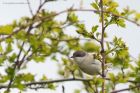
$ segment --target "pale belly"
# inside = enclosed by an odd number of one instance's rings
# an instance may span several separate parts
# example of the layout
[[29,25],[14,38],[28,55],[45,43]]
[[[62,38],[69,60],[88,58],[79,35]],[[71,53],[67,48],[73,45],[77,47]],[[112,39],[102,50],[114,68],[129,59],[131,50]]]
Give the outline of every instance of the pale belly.
[[83,65],[78,67],[84,72],[88,74],[93,75],[99,74],[101,69],[101,65],[96,65],[90,64],[92,65]]

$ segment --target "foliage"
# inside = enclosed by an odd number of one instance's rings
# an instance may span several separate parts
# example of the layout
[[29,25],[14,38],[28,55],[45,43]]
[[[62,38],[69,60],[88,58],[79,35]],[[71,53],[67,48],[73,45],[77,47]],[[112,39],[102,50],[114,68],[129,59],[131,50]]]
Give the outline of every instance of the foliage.
[[[114,64],[113,65],[112,71],[116,70],[119,72],[115,73],[113,72],[107,73],[107,78],[111,79],[105,83],[106,89],[106,93],[113,91],[117,85],[121,84],[125,84],[129,83],[128,86],[133,87],[139,84],[140,80],[140,75],[138,74],[140,69],[140,58],[136,62],[131,59],[128,46],[123,40],[124,39],[114,36],[111,42],[109,41],[101,41],[102,37],[106,39],[107,38],[107,34],[106,28],[113,25],[117,25],[119,27],[126,28],[125,20],[128,20],[129,16],[133,16],[133,22],[139,22],[140,18],[140,14],[128,8],[126,8],[121,11],[118,10],[119,4],[112,0],[103,0],[104,17],[105,18],[101,17],[100,8],[101,6],[99,0],[95,0],[95,1],[91,3],[92,9],[90,10],[96,10],[95,14],[98,15],[99,23],[102,23],[102,20],[104,20],[104,27],[103,30],[106,31],[104,34],[100,30],[100,25],[96,24],[93,25],[89,32],[86,27],[87,24],[83,23],[79,20],[79,16],[75,13],[75,9],[71,8],[65,11],[59,13],[53,12],[49,12],[46,8],[46,10],[39,8],[36,14],[31,17],[23,17],[19,20],[12,23],[0,26],[0,64],[4,69],[4,74],[0,73],[0,82],[2,85],[9,84],[9,79],[13,84],[6,86],[11,88],[15,88],[21,91],[25,91],[28,88],[35,89],[44,88],[51,89],[55,90],[56,87],[55,82],[43,84],[39,86],[36,85],[33,87],[28,83],[37,82],[36,77],[33,73],[25,73],[24,70],[28,69],[27,65],[32,62],[38,63],[40,62],[44,63],[47,59],[51,58],[52,61],[56,61],[60,68],[58,72],[59,75],[66,78],[74,77],[78,78],[82,78],[83,74],[69,57],[72,52],[76,50],[83,50],[89,52],[94,52],[101,56],[102,56],[101,52],[102,48],[100,44],[101,42],[105,44],[105,62]],[[94,92],[101,93],[100,88],[102,88],[102,84],[103,80],[102,78],[97,78],[96,75],[93,79],[88,82],[83,82],[84,87],[85,85],[85,90],[90,93]],[[64,12],[67,12],[66,20],[62,21],[55,20],[55,17]],[[69,27],[74,27],[73,35],[71,35],[64,30]],[[39,82],[52,80],[46,77],[48,76],[43,75]],[[75,93],[80,93],[82,90],[75,89]],[[130,90],[135,92],[140,89],[135,88],[135,89]],[[132,82],[128,82],[130,80],[135,80]],[[7,87],[6,92],[9,92]],[[19,70],[22,73],[18,73]],[[137,66],[133,66],[133,64]],[[43,7],[43,2],[42,5]]]

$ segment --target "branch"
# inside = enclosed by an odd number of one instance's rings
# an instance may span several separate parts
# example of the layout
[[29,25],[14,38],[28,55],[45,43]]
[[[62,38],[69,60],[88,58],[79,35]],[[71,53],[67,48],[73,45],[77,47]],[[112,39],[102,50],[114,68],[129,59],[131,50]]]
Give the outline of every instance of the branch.
[[106,56],[107,55],[110,53],[115,51],[118,47],[118,46],[106,52]]
[[25,58],[31,50],[31,46],[30,46],[27,51],[19,62],[18,67],[19,70],[21,66],[25,60]]
[[65,87],[66,86],[62,85],[62,93],[65,93]]
[[140,85],[139,85],[132,87],[123,89],[117,90],[112,91],[111,93],[116,93],[124,91],[128,91],[132,89],[139,88],[140,86]]
[[[85,12],[89,12],[100,13],[101,11],[100,10],[88,9],[75,9],[69,8],[71,9],[64,10],[58,13],[51,15],[52,18],[53,17],[54,17],[67,12],[73,12],[71,11],[79,12],[77,11]],[[139,22],[138,24],[135,20],[132,20],[128,18],[114,13],[107,11],[102,11],[103,13],[107,13],[113,15],[111,16],[115,16],[126,20],[138,26],[140,26]],[[46,16],[48,17],[41,18],[44,19],[49,18],[50,16]]]
[[[24,40],[23,42],[20,49],[18,54],[17,59],[15,62],[14,66],[13,67],[13,73],[11,75],[10,80],[7,87],[6,91],[9,92],[13,82],[15,78],[16,70],[19,65],[20,65],[19,62],[20,62],[19,59],[24,46],[25,42]],[[33,28],[33,26],[34,22],[33,23],[33,24],[30,24],[27,31],[26,35],[29,35],[30,32]],[[39,6],[37,11],[36,14],[37,14],[45,3],[46,2],[43,3]],[[36,19],[36,15],[34,15],[32,19],[34,21],[35,17]],[[24,55],[22,59],[24,60],[24,56],[25,57]],[[27,51],[30,51],[30,47],[29,50]],[[21,65],[23,63],[22,61]],[[20,70],[19,68],[18,70]]]
[[41,85],[39,84],[43,84],[56,83],[70,81],[81,81],[88,82],[94,80],[92,79],[82,79],[74,78],[70,78],[68,79],[63,79],[53,80],[47,81],[37,82],[33,82],[25,84],[25,86],[37,85],[37,84]]
[[11,75],[9,83],[6,91],[9,92],[12,84],[14,80],[15,76],[15,71],[19,63],[19,58],[21,54],[23,47],[25,43],[26,42],[23,42],[19,51],[18,56],[17,54],[17,59],[13,67],[13,73],[11,73]]
[[[9,35],[5,37],[0,39],[0,43],[1,42],[7,39],[12,37],[12,36],[16,34],[23,29],[25,29],[32,25],[36,22],[35,19],[40,10],[46,2],[45,0],[42,4],[41,3],[37,10],[35,15],[33,16],[31,20],[33,21],[30,22],[26,24],[28,25],[24,26],[20,26],[20,28],[15,30],[14,32]],[[52,17],[51,16],[49,20],[51,20]],[[42,24],[42,23],[41,22],[41,24]],[[36,27],[37,27],[37,26],[36,25]]]
[[[93,79],[87,79],[79,78],[81,79],[77,78],[69,78],[67,79],[61,79],[53,80],[43,81],[33,82],[27,83],[23,83],[24,86],[31,88],[30,86],[35,85],[41,85],[53,83],[65,82],[74,81],[81,81],[86,82],[93,81]],[[7,85],[0,85],[0,89],[6,88],[9,86]],[[130,80],[128,80],[128,82],[133,83],[138,83],[138,82]],[[108,78],[104,78],[104,79],[109,81],[112,79]],[[10,87],[12,88],[17,88],[17,87],[13,85],[13,86]]]
[[26,2],[3,2],[3,4],[29,4]]
[[[70,81],[81,81],[88,82],[94,80],[92,79],[78,79],[74,78],[70,78],[68,79],[60,79],[56,80],[44,81],[34,82],[26,83],[22,84],[27,87],[34,85],[41,85],[53,83],[65,82]],[[0,85],[0,89],[7,88],[9,86],[7,85]],[[11,88],[18,88],[16,86],[12,86]]]
[[[100,43],[101,47],[101,53],[102,59],[101,63],[102,67],[102,76],[103,78],[106,77],[105,74],[105,55],[104,42],[104,35],[105,31],[104,22],[104,15],[103,4],[103,0],[100,0],[100,4],[101,12],[100,10],[101,18],[101,26],[102,30],[101,28],[102,32],[101,30],[102,35],[101,33],[101,39]],[[105,80],[103,80],[102,85],[102,93],[105,93]]]
[[[61,14],[72,11],[78,11],[87,12],[91,12],[98,13],[102,11],[90,9],[68,9],[63,11],[62,11],[58,13],[54,14],[51,15],[46,17],[40,18],[40,21],[47,21],[52,20],[52,18]],[[17,30],[12,33],[6,37],[0,39],[0,43],[1,42],[7,39],[12,37],[13,35],[17,33],[23,29],[24,29],[30,25],[31,24],[33,24],[37,21],[32,21],[32,22],[26,25],[27,26],[22,26]],[[140,24],[133,20],[127,18],[119,15],[117,14],[112,13],[107,11],[103,11],[104,13],[108,13],[112,15],[113,16],[115,16],[126,20],[138,26],[140,26]],[[43,22],[39,23],[39,24],[34,27],[36,27],[40,26]],[[43,3],[42,5],[44,5]]]
[[32,16],[34,15],[33,12],[32,8],[31,7],[30,2],[31,1],[27,0],[29,10]]

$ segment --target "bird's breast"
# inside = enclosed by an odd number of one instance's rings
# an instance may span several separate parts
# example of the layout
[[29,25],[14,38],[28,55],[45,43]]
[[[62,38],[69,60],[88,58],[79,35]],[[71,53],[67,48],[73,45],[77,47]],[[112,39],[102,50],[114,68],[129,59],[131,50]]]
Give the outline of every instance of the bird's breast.
[[88,74],[93,75],[100,73],[101,67],[101,65],[100,64],[96,64],[88,63],[84,62],[83,64],[79,65],[79,68],[84,72]]

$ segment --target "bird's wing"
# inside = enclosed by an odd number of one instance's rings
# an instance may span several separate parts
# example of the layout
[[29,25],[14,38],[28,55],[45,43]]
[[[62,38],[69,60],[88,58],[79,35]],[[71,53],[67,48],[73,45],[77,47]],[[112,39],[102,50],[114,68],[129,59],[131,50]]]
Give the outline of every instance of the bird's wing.
[[91,62],[93,64],[100,65],[101,63],[99,60],[95,60]]

